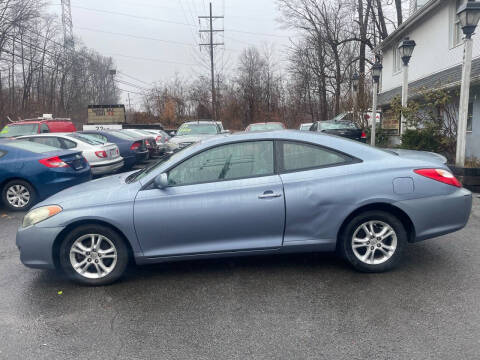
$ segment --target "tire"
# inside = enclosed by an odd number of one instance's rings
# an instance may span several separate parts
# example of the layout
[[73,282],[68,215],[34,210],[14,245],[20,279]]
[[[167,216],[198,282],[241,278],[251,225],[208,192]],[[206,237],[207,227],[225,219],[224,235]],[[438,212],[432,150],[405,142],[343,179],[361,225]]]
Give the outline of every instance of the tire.
[[16,211],[25,211],[31,208],[35,204],[36,200],[36,194],[35,190],[31,184],[26,181],[18,179],[19,180],[13,180],[6,183],[2,190],[1,194],[3,203],[9,210]]
[[[72,280],[85,285],[97,286],[110,284],[118,280],[124,273],[127,267],[129,259],[127,247],[123,238],[117,232],[106,226],[93,224],[79,226],[66,235],[60,247],[59,259],[61,267],[64,271]],[[92,235],[97,246],[96,251],[92,248]],[[79,270],[75,270],[74,265],[77,265]]]
[[[402,258],[403,252],[408,243],[407,238],[407,233],[401,221],[393,215],[384,211],[368,211],[355,216],[346,226],[340,237],[338,249],[341,255],[345,258],[347,262],[357,270],[363,272],[383,272],[388,271],[396,267]],[[387,232],[382,236],[382,231]],[[374,233],[372,236],[372,228]]]

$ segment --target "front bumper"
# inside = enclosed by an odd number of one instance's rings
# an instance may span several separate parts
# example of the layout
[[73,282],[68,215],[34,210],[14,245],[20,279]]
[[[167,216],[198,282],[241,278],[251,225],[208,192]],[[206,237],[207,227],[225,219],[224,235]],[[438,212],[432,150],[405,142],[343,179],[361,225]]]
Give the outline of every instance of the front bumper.
[[91,164],[91,170],[93,175],[100,175],[113,173],[124,166],[124,162],[123,158],[119,159],[119,160],[112,163],[112,162],[106,164],[102,164],[94,165],[96,164]]
[[63,227],[43,228],[34,225],[26,228],[19,228],[16,237],[16,244],[20,252],[20,261],[26,266],[31,268],[48,269],[55,269],[55,265],[53,257],[53,245],[56,238],[64,228]]
[[454,232],[461,229],[466,226],[469,218],[472,206],[472,196],[471,192],[463,188],[455,191],[451,194],[401,201],[394,204],[408,214],[414,225],[416,236],[414,241],[420,241]]

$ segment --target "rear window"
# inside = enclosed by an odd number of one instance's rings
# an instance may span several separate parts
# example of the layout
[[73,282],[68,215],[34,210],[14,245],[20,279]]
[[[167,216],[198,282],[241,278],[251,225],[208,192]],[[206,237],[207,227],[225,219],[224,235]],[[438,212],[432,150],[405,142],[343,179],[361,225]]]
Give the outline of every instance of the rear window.
[[28,141],[13,141],[8,143],[8,146],[36,153],[44,153],[54,151],[58,151],[58,149],[53,147],[42,144],[32,142]]
[[38,124],[13,124],[9,125],[6,125],[0,132],[0,137],[11,137],[36,134],[38,133]]
[[85,143],[92,145],[96,145],[103,144],[101,141],[85,134],[81,134],[73,133],[71,134],[69,134],[69,136],[78,140]]
[[132,137],[126,134],[119,131],[116,132],[111,134],[114,136],[121,139],[126,140],[131,140],[132,138]]

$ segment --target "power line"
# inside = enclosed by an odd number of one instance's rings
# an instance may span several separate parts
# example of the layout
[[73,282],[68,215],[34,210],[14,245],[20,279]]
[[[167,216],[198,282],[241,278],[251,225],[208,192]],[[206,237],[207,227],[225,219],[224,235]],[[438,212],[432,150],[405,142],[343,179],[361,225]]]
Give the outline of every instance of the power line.
[[[185,26],[192,27],[192,24],[156,18],[125,13],[107,10],[98,9],[79,6],[72,6],[72,7],[94,12],[106,13],[116,15],[145,20],[172,24]],[[292,36],[258,32],[253,32],[235,29],[225,28],[225,31],[241,33],[251,35],[271,37],[284,38],[289,38]]]
[[104,53],[107,54],[117,57],[122,57],[139,60],[163,63],[174,64],[190,66],[198,66],[198,64],[190,63],[186,63],[175,61],[164,60],[155,58],[141,57],[127,55],[114,53]]

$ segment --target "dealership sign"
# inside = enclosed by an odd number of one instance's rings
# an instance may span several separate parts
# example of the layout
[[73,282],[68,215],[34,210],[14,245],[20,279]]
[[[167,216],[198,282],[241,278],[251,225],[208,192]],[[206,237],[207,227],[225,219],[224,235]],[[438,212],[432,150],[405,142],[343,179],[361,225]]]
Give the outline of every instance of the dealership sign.
[[126,118],[125,115],[125,105],[88,105],[88,115],[87,124],[120,124],[125,123]]

